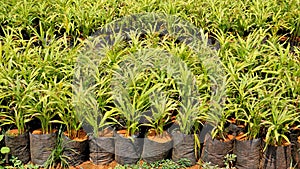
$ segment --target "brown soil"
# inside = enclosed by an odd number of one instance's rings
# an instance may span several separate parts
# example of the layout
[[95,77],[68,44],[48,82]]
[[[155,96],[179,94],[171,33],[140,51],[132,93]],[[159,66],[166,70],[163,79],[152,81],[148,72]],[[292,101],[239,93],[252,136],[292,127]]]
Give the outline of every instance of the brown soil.
[[248,139],[246,135],[247,134],[241,133],[239,135],[235,137],[235,139],[240,141],[244,141]]
[[126,135],[127,131],[124,129],[120,130],[118,130],[117,133],[122,135]]
[[235,140],[235,136],[233,135],[228,134],[227,136],[228,137],[224,139],[220,139],[220,141],[227,142],[229,142],[233,140],[234,138]]
[[199,165],[194,165],[196,166],[188,167],[188,169],[201,169],[201,166]]
[[[37,135],[46,134],[44,133],[43,133],[41,129],[36,129],[38,130],[35,130],[31,133]],[[54,128],[50,133],[54,133],[58,131],[56,129],[55,130]],[[45,133],[48,134],[49,134],[49,133]]]
[[[70,169],[113,169],[117,166],[117,162],[115,161],[114,161],[107,165],[96,165],[89,161],[85,162],[78,166],[74,167],[70,167]],[[194,165],[196,166],[189,167],[186,169],[201,169],[200,165]],[[143,163],[143,161],[140,161],[140,165],[144,164]]]
[[37,135],[43,134],[42,133],[42,132],[39,128],[39,130],[35,130],[31,133]]
[[0,116],[0,120],[2,120],[6,118],[4,116]]
[[18,136],[19,134],[18,129],[10,129],[12,130],[8,130],[7,133],[9,136]]
[[99,132],[99,137],[113,137],[114,133],[113,130],[111,130],[107,128]]
[[[283,141],[282,145],[276,145],[278,144],[274,145],[271,145],[276,147],[279,146],[290,146],[291,144],[292,143],[285,141],[287,140],[283,140]],[[266,142],[265,137],[263,140],[265,144]]]
[[278,39],[281,41],[285,41],[289,38],[288,37],[284,36],[282,36]]
[[171,122],[175,123],[176,121],[176,116],[172,116],[171,118]]
[[240,124],[236,126],[239,128],[243,128],[247,127],[243,124]]
[[[114,161],[107,165],[96,165],[91,162],[91,161],[87,161],[77,166],[70,166],[69,169],[113,169],[119,164],[115,161]],[[188,169],[201,169],[200,165],[195,165],[193,166],[186,168]],[[59,165],[50,169],[66,169],[64,168]],[[143,163],[143,161],[140,161],[140,165],[144,164]],[[39,169],[43,169],[45,168],[41,168]]]
[[165,131],[164,131],[162,135],[157,135],[155,131],[153,130],[149,130],[147,137],[149,139],[156,142],[161,143],[165,143],[171,141],[172,139],[169,133]]
[[296,126],[292,126],[291,129],[292,130],[296,131],[300,131],[300,128]]
[[[288,41],[286,40],[291,39],[290,37],[282,36],[278,39],[281,41]],[[294,37],[293,40],[296,42],[300,42],[300,37]]]
[[290,144],[292,143],[285,142],[281,145],[286,146],[292,145]]
[[118,130],[117,133],[126,138],[127,138],[131,136],[128,134],[126,129],[120,129],[122,130]]
[[87,133],[83,130],[77,130],[79,131],[72,130],[72,133],[71,138],[68,132],[66,131],[64,132],[64,136],[65,135],[71,139],[75,141],[82,142],[88,139]]
[[227,121],[232,124],[236,124],[236,119],[234,118],[230,118],[232,119],[228,119]]
[[117,162],[115,161],[114,161],[107,165],[96,165],[89,161],[85,162],[78,166],[74,167],[70,167],[70,169],[113,169],[117,166]]

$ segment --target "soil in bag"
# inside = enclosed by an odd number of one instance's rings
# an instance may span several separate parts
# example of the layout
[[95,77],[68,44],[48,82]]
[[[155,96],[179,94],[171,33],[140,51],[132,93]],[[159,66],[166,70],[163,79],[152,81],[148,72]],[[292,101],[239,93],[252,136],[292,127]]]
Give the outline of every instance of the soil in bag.
[[291,145],[283,146],[273,146],[269,145],[265,151],[262,156],[261,163],[261,169],[286,169],[290,168],[291,161],[292,155],[292,149]]
[[88,141],[86,133],[82,130],[78,131],[78,137],[71,139],[66,135],[69,135],[65,132],[66,133],[62,134],[63,142],[63,155],[68,158],[66,158],[67,163],[71,166],[76,166],[82,163],[88,159]]
[[205,138],[205,140],[202,155],[202,160],[205,162],[211,162],[212,165],[218,165],[218,167],[225,167],[223,160],[226,155],[232,153],[233,147],[233,140],[223,141],[216,139],[212,139],[211,135],[209,134],[207,134]]
[[25,164],[27,164],[30,160],[30,149],[29,136],[28,132],[25,133],[20,135],[18,134],[18,130],[16,129],[14,130],[9,130],[5,135],[5,145],[10,148],[10,152],[9,154],[13,156],[18,158],[20,160]]
[[233,154],[234,154],[237,156],[236,161],[236,167],[239,169],[258,169],[259,167],[261,147],[261,140],[259,137],[258,139],[248,140],[238,140],[238,138],[235,142],[235,145],[233,150]]
[[145,138],[144,143],[142,155],[142,159],[147,162],[150,163],[151,163],[162,160],[168,157],[169,154],[171,149],[172,149],[172,143],[173,143],[171,135],[167,132],[165,132],[160,136],[159,136],[154,133],[149,132],[148,136]]
[[39,165],[44,165],[45,161],[46,162],[56,145],[57,135],[57,133],[55,132],[48,134],[41,134],[41,132],[39,131],[35,131],[32,133],[30,133],[30,144],[31,160],[34,164]]
[[100,165],[104,165],[108,164],[114,160],[115,152],[115,143],[114,145],[115,140],[113,136],[113,131],[104,130],[104,131],[99,134],[99,137],[89,136],[89,153],[90,161],[91,161],[95,164]]
[[191,134],[187,135],[182,133],[178,131],[176,131],[172,133],[173,143],[172,156],[172,160],[177,161],[184,158],[189,160],[191,163],[191,165],[195,165],[197,160],[196,158],[195,149],[195,141],[194,134]]
[[140,135],[134,135],[130,137],[125,137],[121,134],[116,134],[115,137],[115,159],[117,162],[118,163],[122,165],[129,164],[136,164],[139,159],[140,159],[142,151],[143,145],[143,139],[138,136]]

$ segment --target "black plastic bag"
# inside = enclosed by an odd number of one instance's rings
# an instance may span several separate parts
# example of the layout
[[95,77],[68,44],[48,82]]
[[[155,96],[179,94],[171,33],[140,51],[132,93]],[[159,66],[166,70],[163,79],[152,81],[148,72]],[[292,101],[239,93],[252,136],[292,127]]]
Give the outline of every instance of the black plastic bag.
[[34,164],[39,165],[44,165],[44,164],[47,160],[54,149],[55,149],[57,137],[57,133],[45,134],[34,134],[30,133],[30,144],[31,160]]
[[285,146],[273,146],[269,145],[263,154],[262,157],[261,162],[261,166],[260,164],[261,169],[287,169],[290,167],[292,155],[292,149],[291,145]]
[[173,160],[176,162],[183,158],[188,159],[191,163],[191,165],[195,165],[197,160],[196,158],[195,149],[195,139],[194,134],[187,135],[182,133],[178,131],[176,131],[172,133],[173,140],[172,159]]
[[5,135],[5,145],[10,148],[10,152],[9,154],[16,157],[20,160],[25,164],[27,164],[30,160],[30,147],[29,136],[28,132],[25,133],[20,135],[14,136],[12,136],[8,134]]
[[298,141],[298,134],[291,134],[292,151],[293,166],[297,169],[300,169],[300,143]]
[[80,141],[76,141],[72,140],[68,137],[66,135],[62,134],[63,142],[63,155],[67,157],[66,160],[70,166],[76,166],[84,162],[88,159],[88,140]]
[[294,164],[296,169],[300,169],[300,143],[297,141],[293,146],[292,152],[294,154],[292,155],[294,159],[293,159],[295,164]]
[[209,134],[207,134],[205,138],[205,140],[202,155],[202,160],[206,162],[211,162],[212,165],[218,165],[218,167],[225,167],[224,161],[224,157],[228,154],[231,154],[233,149],[233,140],[226,142],[221,141],[217,139],[212,139],[211,135]]
[[91,161],[95,164],[100,165],[104,165],[109,163],[113,161],[114,159],[115,150],[114,137],[97,137],[89,136],[89,149],[90,153],[89,156]]
[[233,151],[233,155],[234,153],[237,157],[236,162],[236,167],[239,169],[258,169],[260,164],[261,143],[261,139],[259,138],[257,139],[240,141],[238,140],[235,141],[235,145]]
[[296,169],[300,169],[300,144],[299,142],[295,142],[292,146],[292,151],[293,165],[295,168]]
[[122,165],[129,164],[136,164],[139,159],[140,159],[142,151],[143,145],[143,139],[138,137],[139,136],[133,136],[129,138],[126,138],[121,135],[117,134],[116,133],[115,142],[115,159],[117,162],[118,163]]
[[172,139],[166,142],[157,142],[153,140],[146,138],[145,137],[144,143],[142,155],[142,159],[147,162],[150,163],[151,163],[165,159],[169,154],[171,149],[172,149],[173,143]]

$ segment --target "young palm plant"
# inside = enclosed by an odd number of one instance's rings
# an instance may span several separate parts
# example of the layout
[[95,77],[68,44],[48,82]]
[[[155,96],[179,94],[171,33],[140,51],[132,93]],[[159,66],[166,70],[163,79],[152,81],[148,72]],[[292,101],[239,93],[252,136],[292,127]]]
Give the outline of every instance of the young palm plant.
[[[114,160],[114,140],[112,126],[118,122],[115,118],[118,114],[115,108],[109,109],[108,103],[110,103],[110,99],[105,96],[108,96],[107,91],[103,91],[103,87],[105,88],[109,86],[103,81],[101,81],[105,83],[98,83],[97,87],[100,87],[97,91],[98,98],[101,100],[103,99],[103,102],[99,102],[95,97],[89,94],[84,94],[78,90],[75,91],[76,99],[78,96],[78,100],[75,101],[80,101],[75,105],[77,106],[75,115],[76,114],[78,118],[82,119],[83,124],[83,128],[89,132],[89,153],[90,159],[93,163],[98,164],[106,164]],[[108,80],[107,77],[103,79]],[[91,126],[92,132],[90,129]],[[103,98],[109,99],[107,100]]]
[[275,166],[279,166],[279,168],[286,168],[290,167],[290,163],[292,159],[292,147],[289,138],[290,128],[294,123],[297,118],[298,114],[295,110],[294,106],[288,98],[284,98],[280,95],[272,98],[271,103],[269,110],[268,115],[262,124],[266,127],[266,133],[264,141],[265,144],[264,149],[264,153],[263,158],[261,162],[263,166],[271,167]]
[[[126,61],[122,62],[118,68],[114,72],[114,77],[112,81],[113,89],[114,103],[121,117],[125,122],[125,133],[116,136],[116,159],[118,163],[123,164],[127,163],[128,164],[136,163],[140,157],[142,150],[142,140],[138,138],[142,136],[139,130],[142,122],[141,121],[142,114],[148,110],[151,104],[149,98],[150,94],[159,89],[163,87],[158,83],[152,83],[153,75],[149,74],[149,69],[145,68],[142,63],[143,59],[136,58],[132,55],[129,55]],[[126,150],[125,151],[124,146],[127,146]],[[147,64],[149,63],[146,61],[144,62]]]
[[55,90],[57,89],[55,85],[54,86],[51,82],[42,85],[42,88],[37,90],[38,94],[38,101],[36,105],[34,105],[32,116],[36,118],[40,121],[41,125],[41,130],[42,134],[47,134],[52,133],[53,129],[52,123],[59,123],[60,121],[54,119],[54,118],[57,114],[59,111],[59,106],[61,103],[57,94],[59,91]]
[[103,59],[95,60],[85,53],[85,54],[81,56],[75,72],[75,81],[73,85],[73,89],[74,93],[73,97],[74,111],[76,117],[81,120],[82,126],[89,135],[89,153],[90,159],[93,163],[98,164],[106,164],[114,160],[114,140],[113,133],[114,135],[113,126],[119,122],[115,118],[118,114],[114,105],[113,107],[111,90],[110,86],[111,76],[109,65],[107,58]]
[[144,146],[142,156],[143,160],[147,162],[153,162],[161,160],[167,157],[172,147],[172,139],[168,132],[165,131],[165,127],[168,123],[171,118],[171,113],[175,110],[177,105],[175,101],[173,100],[162,91],[157,91],[151,94],[151,101],[150,99],[151,105],[150,114],[145,116],[147,122],[143,125],[151,127],[148,131],[146,139],[144,141]]
[[155,135],[162,136],[163,136],[164,131],[164,127],[167,125],[171,118],[171,113],[175,110],[176,110],[177,105],[175,101],[173,100],[162,91],[157,91],[151,94],[151,107],[150,111],[151,111],[150,115],[144,115],[144,116],[148,122],[142,125],[147,126],[149,126],[155,133]]
[[[14,125],[17,129],[17,134],[22,134],[26,132],[26,124],[32,119],[30,118],[31,112],[31,106],[35,105],[36,101],[34,96],[39,83],[35,80],[38,70],[34,70],[27,79],[27,78],[17,74],[15,78],[8,75],[9,72],[1,71],[1,85],[1,92],[0,99],[2,103],[1,108],[6,111],[1,111],[1,126],[8,125]],[[9,73],[17,73],[13,71]]]
[[268,113],[264,108],[267,104],[269,100],[269,98],[264,98],[266,99],[259,100],[256,98],[250,97],[245,101],[246,107],[245,108],[241,110],[242,117],[237,117],[236,121],[240,121],[244,123],[246,133],[245,134],[246,139],[249,140],[256,139],[260,137],[262,127],[263,127],[262,123],[263,119],[264,119],[267,117]]
[[[14,156],[19,158],[23,163],[27,163],[30,159],[29,141],[28,128],[27,124],[31,119],[31,107],[35,105],[37,101],[35,97],[37,87],[39,86],[39,82],[36,80],[38,69],[34,69],[31,73],[22,71],[18,73],[12,70],[1,70],[0,77],[0,97],[1,107],[0,118],[1,126],[6,126],[12,128],[6,132],[5,139],[6,145],[11,148],[10,154]],[[21,149],[23,150],[22,152],[18,151]]]
[[72,97],[71,86],[68,82],[62,81],[57,84],[56,85],[58,89],[56,93],[55,99],[58,101],[57,113],[60,118],[60,121],[54,121],[60,123],[66,126],[66,131],[69,137],[72,139],[79,137],[79,131],[82,127],[82,121],[80,120],[80,116],[77,115],[72,105],[71,100]]
[[198,94],[198,90],[196,84],[193,73],[188,69],[187,65],[183,63],[179,63],[177,66],[179,67],[180,76],[176,79],[179,85],[178,89],[177,89],[180,96],[179,106],[178,110],[177,108],[178,113],[176,117],[176,121],[179,125],[179,131],[185,134],[190,134],[193,132],[192,129],[195,124],[196,120],[197,121],[200,109],[200,95]]
[[178,114],[176,116],[176,122],[179,126],[177,132],[176,130],[172,132],[173,140],[172,160],[177,161],[183,158],[190,160],[193,166],[196,162],[195,143],[198,139],[197,134],[194,133],[198,130],[195,126],[199,127],[198,125],[201,120],[200,115],[202,111],[200,109],[202,103],[200,101],[200,96],[197,89],[196,80],[193,74],[189,69],[186,64],[182,62],[178,62],[177,66],[179,75],[175,79],[178,85],[178,92],[180,99],[178,102],[178,106],[177,110]]
[[109,106],[110,103],[112,103],[112,97],[110,91],[110,86],[109,84],[110,80],[109,76],[105,76],[101,77],[98,77],[96,85],[93,86],[86,90],[83,89],[82,83],[75,88],[74,86],[74,92],[75,98],[74,96],[75,111],[78,118],[83,119],[83,125],[86,123],[92,127],[92,133],[94,137],[98,137],[102,131],[114,125],[119,122],[113,117],[118,115],[116,108]]
[[[253,97],[247,97],[243,104],[243,108],[240,108],[240,110],[235,110],[237,115],[240,114],[240,116],[236,116],[236,120],[239,124],[241,121],[242,127],[238,129],[237,133],[236,139],[233,150],[233,154],[237,155],[236,162],[236,166],[239,168],[250,168],[252,167],[259,168],[260,157],[261,147],[261,139],[262,133],[261,133],[263,125],[262,124],[263,119],[265,119],[268,113],[265,109],[269,103],[269,97],[260,99]],[[245,156],[245,151],[247,153]]]
[[40,121],[41,129],[34,130],[30,135],[30,141],[31,161],[35,164],[39,165],[43,165],[47,160],[51,154],[52,151],[55,147],[57,139],[57,133],[55,129],[53,129],[53,124],[62,122],[60,120],[54,119],[58,114],[59,110],[60,112],[59,105],[61,104],[59,83],[56,83],[55,76],[53,82],[46,82],[40,86],[41,87],[35,91],[37,92],[36,96],[38,100],[37,104],[30,108],[33,110],[32,117],[36,118]]
[[[285,143],[289,144],[290,142],[288,136],[289,131],[290,133],[290,128],[296,121],[298,115],[296,111],[295,112],[295,108],[291,103],[291,101],[284,98],[277,97],[276,99],[276,97],[272,99],[269,112],[262,124],[266,127],[267,131],[266,132],[266,137],[265,139],[266,145],[279,146],[287,144]],[[266,148],[265,146],[264,151]]]
[[216,93],[210,100],[210,105],[207,117],[207,123],[213,126],[211,133],[212,134],[207,134],[205,137],[204,146],[202,155],[202,159],[206,162],[210,162],[214,165],[218,165],[220,167],[225,167],[223,160],[226,155],[230,153],[231,153],[233,146],[233,142],[232,138],[229,137],[229,129],[228,131],[229,124],[228,120],[231,115],[233,114],[231,110],[231,108],[232,104],[228,98],[226,98],[228,103],[226,104],[222,103],[222,94],[218,93]]
[[[118,80],[113,82],[114,88],[115,103],[118,110],[120,114],[125,120],[126,136],[133,136],[138,131],[140,124],[140,120],[142,113],[148,109],[150,105],[149,98],[150,94],[162,86],[159,84],[151,84],[151,77],[147,77],[147,73],[143,72],[139,73],[140,69],[138,68],[132,68],[131,66],[127,66],[122,70],[115,71],[116,78],[114,78]],[[125,81],[123,82],[119,83],[119,78],[120,79]]]
[[66,127],[66,131],[62,133],[59,137],[61,137],[63,150],[62,155],[66,157],[66,161],[69,165],[74,166],[78,165],[86,160],[87,160],[88,153],[87,149],[88,143],[88,138],[86,132],[82,129],[82,125],[81,116],[78,116],[73,107],[71,101],[72,95],[71,90],[71,86],[68,82],[60,81],[56,86],[58,89],[56,93],[57,95],[56,99],[59,103],[57,106],[57,113],[60,118],[60,121],[55,121],[60,123]]

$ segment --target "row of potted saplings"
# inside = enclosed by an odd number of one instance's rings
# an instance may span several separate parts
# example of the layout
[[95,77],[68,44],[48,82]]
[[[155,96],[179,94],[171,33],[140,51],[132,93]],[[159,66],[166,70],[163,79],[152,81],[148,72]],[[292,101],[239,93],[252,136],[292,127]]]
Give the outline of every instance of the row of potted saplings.
[[[126,131],[122,130],[115,132],[109,129],[106,129],[99,133],[100,138],[90,135],[88,140],[87,136],[82,129],[78,135],[85,135],[85,137],[79,137],[82,139],[71,140],[66,132],[62,133],[63,147],[63,155],[67,156],[67,162],[71,165],[75,166],[87,160],[88,152],[90,159],[93,163],[102,165],[107,164],[115,160],[121,165],[128,164],[134,164],[142,158],[145,161],[150,163],[164,159],[170,155],[170,151],[172,151],[172,159],[175,161],[185,158],[190,160],[192,165],[196,163],[196,159],[194,145],[194,134],[187,135],[180,132],[173,132],[172,135],[165,131],[161,136],[156,136],[155,131],[150,130],[146,138],[142,138],[142,134],[135,134],[131,137],[127,137]],[[49,134],[42,134],[40,130],[36,130],[31,133],[17,134],[17,130],[9,130],[5,136],[5,144],[11,149],[10,154],[16,157],[24,163],[28,163],[30,160],[37,165],[42,165],[46,162],[56,145],[57,137],[57,132],[55,131]]]
[[[225,139],[221,139],[218,137],[213,138],[211,134],[206,134],[201,157],[204,162],[209,162],[213,165],[217,165],[220,167],[225,167],[224,158],[227,154],[236,154],[236,160],[233,165],[239,169],[288,169],[293,166],[296,169],[300,169],[300,137],[299,130],[291,132],[289,135],[291,143],[286,142],[280,145],[276,145],[266,144],[264,137],[260,137],[251,139],[246,138],[243,131],[233,130],[232,127],[228,127],[226,130],[233,134],[229,134],[227,132]],[[230,124],[230,126],[234,126],[237,128],[236,124]]]
[[[108,114],[116,110],[106,111],[103,115],[97,111],[77,111],[84,112],[79,119],[84,119],[93,129],[93,135],[87,136],[84,131],[80,130],[75,131],[75,128],[68,128],[62,135],[64,150],[63,155],[69,157],[67,160],[70,165],[77,165],[86,160],[89,152],[89,156],[92,162],[96,164],[105,164],[111,162],[114,158],[120,164],[132,164],[137,162],[141,158],[147,162],[151,162],[163,159],[168,155],[168,151],[172,149],[172,159],[175,161],[184,158],[190,159],[192,165],[196,163],[195,136],[191,130],[192,128],[198,130],[197,124],[199,124],[199,113],[198,109],[188,109],[189,105],[181,105],[186,107],[178,110],[174,121],[178,127],[169,134],[164,130],[170,119],[170,113],[174,109],[170,105],[176,106],[171,99],[159,95],[152,98],[153,104],[151,114],[148,118],[145,114],[148,127],[152,128],[147,133],[146,137],[142,138],[142,134],[137,134],[140,126],[140,119],[136,121],[136,117],[141,117],[141,114],[134,114],[140,112],[124,103],[123,95],[120,91],[120,97],[116,97],[119,104],[118,112],[122,112],[122,119],[115,119],[116,115]],[[215,127],[212,133],[212,138],[208,134],[205,140],[202,155],[203,160],[222,167],[224,158],[228,154],[233,153],[237,155],[236,166],[239,168],[260,168],[270,169],[281,168],[289,168],[292,160],[295,164],[300,163],[297,151],[300,147],[296,139],[299,135],[299,130],[294,136],[290,138],[294,144],[286,145],[279,142],[271,145],[267,138],[279,137],[284,138],[287,131],[292,125],[289,119],[279,124],[273,124],[274,122],[263,121],[259,118],[255,123],[256,127],[253,127],[256,113],[250,117],[251,122],[245,122],[247,127],[244,133],[248,133],[254,131],[260,132],[261,122],[266,123],[263,128],[267,129],[267,134],[259,134],[267,140],[258,139],[255,134],[242,141],[238,139],[225,139],[227,129],[223,125],[227,120],[227,115],[223,118],[218,117],[220,122]],[[11,148],[11,154],[17,157],[25,163],[31,160],[34,164],[43,165],[47,160],[53,149],[55,148],[57,140],[57,132],[53,131],[42,125],[42,130],[36,130],[31,133],[22,132],[17,130],[10,130],[6,132],[5,139],[6,146]],[[100,130],[110,125],[109,121],[105,122],[108,115],[112,120],[119,121],[125,120],[125,131],[121,130],[116,132],[110,131]],[[298,114],[289,115],[289,111],[275,111],[270,115],[274,116],[279,114],[293,120],[297,119]],[[75,114],[67,117],[70,118],[78,118]],[[102,116],[100,124],[98,122],[98,115]],[[206,121],[214,121],[212,116]],[[62,117],[66,118],[67,114],[62,114]],[[274,133],[268,134],[269,130]],[[263,147],[263,154],[260,153]],[[267,146],[264,145],[264,140]],[[237,127],[230,127],[234,129]],[[75,134],[71,131],[74,130]],[[189,103],[195,103],[191,101]]]
[[[171,154],[172,159],[175,161],[185,158],[190,160],[192,165],[197,161],[195,146],[195,138],[194,134],[184,134],[178,131],[170,133],[164,131],[162,136],[156,137],[154,131],[150,130],[145,138],[138,134],[136,134],[131,137],[126,137],[126,133],[122,130],[115,132],[109,129],[104,129],[97,137],[90,135],[88,139],[83,129],[81,134],[85,134],[85,138],[80,140],[72,140],[67,137],[66,133],[62,135],[65,149],[63,153],[67,158],[69,165],[78,165],[87,160],[88,155],[93,164],[104,165],[116,160],[120,165],[129,164],[134,164],[142,158],[145,161],[150,163],[167,158]],[[291,164],[296,168],[300,168],[300,161],[299,154],[300,144],[298,139],[299,132],[291,135],[292,144],[277,146],[269,145],[263,150],[265,146],[261,138],[249,140],[245,140],[241,137],[228,137],[226,141],[210,137],[212,134],[206,134],[204,145],[202,150],[201,159],[206,162],[211,162],[211,164],[221,167],[225,167],[223,161],[225,156],[232,153],[237,156],[236,163],[236,168],[249,169],[256,169],[260,168],[269,169],[289,168]],[[34,164],[43,165],[47,160],[52,151],[55,147],[56,143],[57,131],[50,134],[42,134],[37,131],[20,135],[13,135],[14,130],[9,130],[5,137],[6,146],[10,147],[11,151],[11,155],[18,157],[24,164],[31,160]]]
[[[130,137],[125,136],[126,131],[122,130],[116,132],[108,128],[100,132],[98,138],[93,135],[87,135],[84,130],[77,131],[84,137],[78,137],[72,140],[68,136],[67,131],[62,134],[63,155],[67,157],[66,160],[70,166],[74,166],[78,165],[85,161],[89,158],[94,164],[103,165],[110,163],[114,160],[121,165],[130,164],[134,164],[142,158],[145,161],[150,163],[167,158],[172,154],[172,160],[177,161],[183,158],[190,160],[192,165],[196,164],[196,159],[194,145],[194,135],[192,134],[187,135],[180,132],[172,132],[172,135],[165,131],[161,136],[156,136],[153,131],[149,131],[146,138],[143,138],[142,134],[135,134]],[[36,165],[43,166],[56,146],[57,142],[58,132],[55,130],[49,134],[44,134],[39,130],[35,130],[32,132],[26,132],[23,134],[16,134],[17,130],[8,130],[5,135],[5,143],[11,150],[10,155],[15,156],[25,164],[30,161]]]

